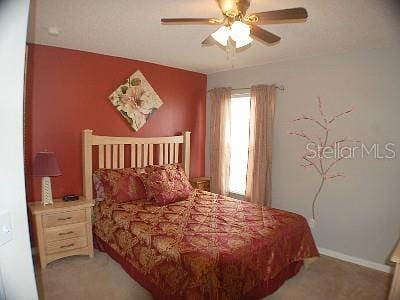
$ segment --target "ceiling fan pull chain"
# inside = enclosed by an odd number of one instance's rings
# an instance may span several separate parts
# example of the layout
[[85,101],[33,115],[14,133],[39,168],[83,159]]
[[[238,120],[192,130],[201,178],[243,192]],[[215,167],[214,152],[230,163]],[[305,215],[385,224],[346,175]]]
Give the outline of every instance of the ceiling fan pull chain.
[[227,56],[227,60],[231,62],[232,66],[233,69],[235,65],[235,63],[236,47],[236,43],[230,38],[229,37],[227,44],[226,48],[225,48]]
[[227,44],[225,48],[227,57],[227,60],[231,60],[231,59],[233,55],[233,51],[232,42],[231,38],[228,38]]

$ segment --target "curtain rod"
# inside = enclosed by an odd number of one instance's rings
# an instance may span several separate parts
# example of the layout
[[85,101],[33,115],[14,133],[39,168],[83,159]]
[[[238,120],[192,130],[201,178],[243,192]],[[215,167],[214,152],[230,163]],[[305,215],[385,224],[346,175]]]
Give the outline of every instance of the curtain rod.
[[[276,89],[277,89],[281,91],[285,91],[285,86],[283,85],[276,85]],[[252,89],[248,87],[246,88],[232,88],[232,91],[243,90],[248,90]],[[208,90],[209,93],[212,90]]]

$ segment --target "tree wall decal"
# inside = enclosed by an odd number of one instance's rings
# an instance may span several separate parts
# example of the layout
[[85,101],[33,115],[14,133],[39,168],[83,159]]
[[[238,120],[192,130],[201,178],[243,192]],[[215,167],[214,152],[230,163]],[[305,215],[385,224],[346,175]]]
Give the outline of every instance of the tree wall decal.
[[[301,121],[313,123],[321,131],[320,135],[313,136],[302,131],[291,131],[289,134],[305,139],[307,142],[315,147],[315,152],[311,155],[307,151],[301,158],[302,161],[301,166],[305,168],[311,168],[316,171],[321,178],[320,183],[314,195],[312,203],[312,217],[315,221],[315,206],[322,189],[327,182],[335,178],[344,177],[344,175],[333,171],[335,166],[347,156],[342,155],[332,158],[327,158],[325,154],[327,149],[331,152],[335,149],[339,148],[347,143],[360,142],[346,137],[330,142],[331,135],[331,131],[335,122],[342,117],[349,114],[354,110],[351,108],[335,115],[330,118],[325,114],[320,96],[318,99],[318,109],[320,116],[316,118],[312,116],[308,116],[303,114],[292,121],[292,122],[296,123]],[[341,154],[344,154],[340,151]]]

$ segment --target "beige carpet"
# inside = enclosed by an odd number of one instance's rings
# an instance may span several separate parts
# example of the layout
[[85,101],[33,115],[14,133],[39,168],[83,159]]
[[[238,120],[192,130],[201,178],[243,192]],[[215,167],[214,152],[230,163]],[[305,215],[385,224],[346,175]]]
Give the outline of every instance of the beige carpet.
[[[151,294],[137,283],[113,260],[106,253],[95,252],[95,259],[84,257],[72,257],[53,262],[44,270],[36,268],[36,275],[40,298],[46,300],[69,300],[73,299],[98,300],[106,299],[121,300],[152,299]],[[265,299],[272,300],[299,300],[303,299],[312,300],[331,300],[335,299],[374,300],[385,299],[390,286],[391,275],[327,257],[322,257],[312,265],[311,269],[303,269],[295,277],[289,280],[276,292]]]

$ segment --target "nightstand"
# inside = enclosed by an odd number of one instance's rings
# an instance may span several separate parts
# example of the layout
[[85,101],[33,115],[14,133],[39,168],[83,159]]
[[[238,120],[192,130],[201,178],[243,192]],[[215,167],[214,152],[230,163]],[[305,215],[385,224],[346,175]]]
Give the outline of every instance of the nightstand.
[[93,254],[92,221],[91,223],[93,201],[88,201],[82,197],[79,200],[66,202],[60,199],[54,200],[54,205],[42,206],[40,202],[29,202],[28,205],[34,230],[34,234],[37,245],[41,268],[45,268],[47,264],[55,260],[69,256],[78,255],[88,255],[93,258]]
[[191,184],[193,188],[194,188],[206,191],[210,191],[210,178],[206,177],[198,177],[194,178],[191,178],[190,181]]

